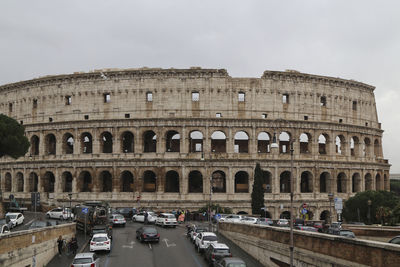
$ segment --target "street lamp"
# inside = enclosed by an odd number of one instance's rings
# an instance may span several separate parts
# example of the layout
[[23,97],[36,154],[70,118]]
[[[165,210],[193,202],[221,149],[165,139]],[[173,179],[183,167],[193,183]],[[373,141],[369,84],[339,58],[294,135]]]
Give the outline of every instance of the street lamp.
[[367,213],[368,219],[368,224],[371,224],[371,207],[372,201],[370,199],[367,201],[368,205],[368,215]]
[[72,193],[68,193],[69,201],[70,201],[69,210],[67,214],[68,214],[68,219],[70,222],[71,218],[72,204],[72,200],[71,202],[72,198]]
[[294,248],[293,229],[293,222],[294,218],[293,205],[294,189],[293,168],[293,154],[294,150],[293,145],[294,140],[291,140],[290,145],[290,156],[291,154],[290,161],[291,168],[290,175],[290,188],[291,186],[290,195],[290,266],[293,267]]
[[331,204],[334,198],[334,195],[331,193],[328,194],[329,202],[329,211],[330,209],[329,218],[329,223],[331,226],[332,222],[332,206]]

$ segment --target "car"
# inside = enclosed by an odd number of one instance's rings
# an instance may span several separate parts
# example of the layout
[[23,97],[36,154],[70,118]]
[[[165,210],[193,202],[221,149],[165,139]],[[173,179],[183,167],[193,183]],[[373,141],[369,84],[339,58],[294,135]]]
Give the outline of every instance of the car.
[[0,226],[0,236],[5,235],[10,233],[10,229],[7,224],[3,224],[1,225]]
[[195,247],[199,253],[203,252],[211,243],[216,243],[218,242],[216,234],[211,232],[202,232],[197,235],[195,241]]
[[9,217],[4,217],[6,218],[0,219],[0,225],[7,225],[9,229],[12,229],[13,228],[13,224],[10,219]]
[[177,225],[177,221],[175,215],[174,215],[171,213],[161,213],[156,219],[155,225],[162,225],[160,226],[165,227],[170,226],[175,228]]
[[147,242],[154,241],[158,243],[160,239],[160,235],[155,227],[148,226],[144,226],[139,228],[136,230],[136,238],[142,242]]
[[332,222],[327,231],[328,234],[339,235],[341,228],[342,230],[341,223],[339,222]]
[[121,208],[116,208],[116,213],[118,213],[122,215],[127,219],[133,218],[132,217],[135,213],[136,215],[136,210],[135,208],[123,207],[119,207]]
[[194,231],[197,226],[196,224],[188,224],[190,225],[186,225],[187,233],[186,231],[186,236],[190,238],[191,237],[191,233]]
[[102,250],[108,251],[108,253],[111,249],[111,240],[108,236],[108,235],[104,233],[99,233],[101,234],[94,234],[90,242],[90,249],[89,247],[90,252]]
[[90,234],[91,237],[96,234],[104,233],[107,234],[110,239],[112,239],[112,229],[111,225],[96,225],[91,229]]
[[258,222],[258,218],[252,217],[243,217],[240,221],[240,223],[247,224],[256,224]]
[[227,258],[223,258],[216,262],[215,261],[214,267],[245,267],[247,266],[245,262],[241,259],[236,257],[225,257]]
[[388,243],[400,245],[400,235],[398,236],[396,236],[390,240],[389,241]]
[[99,267],[100,265],[100,260],[96,254],[94,253],[77,253],[75,257],[72,263],[71,262],[71,267]]
[[272,219],[270,218],[260,218],[257,220],[257,224],[261,225],[265,225],[272,226],[274,224]]
[[339,235],[344,237],[355,238],[355,235],[353,231],[349,230],[342,229],[339,231]]
[[242,215],[237,215],[234,214],[226,216],[224,220],[222,221],[226,222],[230,222],[239,223],[242,218]]
[[61,220],[65,220],[69,218],[73,219],[74,217],[74,215],[71,209],[69,208],[65,208],[59,207],[48,211],[46,214],[46,218],[50,219],[51,218],[59,219]]
[[312,226],[310,226],[298,225],[293,228],[295,229],[303,231],[318,232],[318,229]]
[[288,227],[289,225],[289,221],[286,219],[280,219],[277,221],[277,225],[283,227]]
[[6,217],[8,217],[12,223],[13,224],[13,228],[19,225],[23,224],[24,220],[24,215],[21,213],[16,213],[8,212],[7,214],[6,212]]
[[124,227],[126,223],[126,220],[123,215],[119,214],[111,214],[109,217],[109,222],[114,226],[119,225]]
[[155,223],[157,218],[157,215],[153,212],[149,211],[142,211],[132,216],[132,221],[137,222],[144,222],[145,218],[145,213],[147,212],[148,216],[147,219],[148,223]]
[[196,236],[200,233],[205,232],[209,231],[207,230],[209,229],[201,227],[197,227],[191,232],[191,236],[190,236],[192,243],[195,243]]
[[213,223],[223,222],[225,220],[226,216],[230,215],[228,214],[215,214],[212,218]]
[[229,248],[226,244],[222,243],[211,243],[205,251],[204,254],[204,256],[207,262],[211,265],[212,265],[218,260],[225,257],[232,257],[232,255]]
[[31,230],[31,229],[35,229],[42,228],[50,226],[57,225],[55,221],[51,222],[52,221],[44,221],[36,220],[38,221],[33,221],[29,227],[28,229]]

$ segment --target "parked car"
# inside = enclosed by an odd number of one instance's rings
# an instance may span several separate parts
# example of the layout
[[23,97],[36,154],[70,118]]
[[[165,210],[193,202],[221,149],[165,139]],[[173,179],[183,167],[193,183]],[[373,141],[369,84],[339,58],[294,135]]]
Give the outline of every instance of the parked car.
[[239,267],[246,267],[246,263],[241,259],[236,257],[227,257],[221,259],[214,264],[214,267],[232,267],[230,266]]
[[400,245],[400,236],[397,236],[393,238],[389,241],[389,243],[394,244]]
[[207,228],[197,227],[194,229],[195,230],[191,232],[191,239],[192,243],[195,243],[196,236],[200,233],[205,232],[209,231],[208,230]]
[[277,221],[277,225],[283,227],[288,227],[289,225],[289,221],[286,219],[280,219]]
[[125,207],[119,207],[121,208],[116,208],[116,213],[118,213],[124,216],[126,218],[124,219],[128,219],[132,218],[133,215],[136,214],[136,210],[135,208]]
[[90,242],[90,252],[95,251],[104,250],[109,252],[111,249],[111,240],[108,236],[107,234],[103,233],[99,234],[94,234]]
[[126,219],[120,214],[111,214],[109,217],[109,223],[113,225],[114,226],[119,225],[125,227],[126,221]]
[[142,242],[145,242],[154,241],[158,243],[160,239],[160,235],[155,227],[144,226],[139,228],[136,231],[136,238]]
[[13,224],[10,219],[9,217],[5,217],[4,219],[0,219],[0,225],[7,225],[9,229],[12,229],[13,228]]
[[96,234],[105,233],[111,240],[112,238],[112,229],[111,225],[95,225],[91,230],[90,235],[91,237]]
[[71,265],[71,267],[99,267],[100,265],[100,260],[96,254],[94,253],[77,253]]
[[58,222],[54,221],[44,221],[36,220],[38,221],[33,221],[29,227],[30,230],[33,229],[41,228],[51,226],[58,225]]
[[256,224],[258,221],[258,219],[254,217],[243,217],[240,221],[240,223],[247,224]]
[[242,218],[242,215],[238,215],[232,214],[233,215],[229,215],[225,217],[224,222],[230,222],[239,223]]
[[161,213],[156,219],[156,220],[155,224],[163,226],[163,227],[170,226],[175,228],[177,225],[177,221],[175,215],[174,215],[170,213]]
[[0,236],[10,233],[10,229],[7,224],[4,224],[0,225]]
[[74,218],[74,215],[71,209],[69,208],[65,208],[59,207],[51,210],[46,213],[46,218],[53,218],[58,219],[65,220],[69,218]]
[[215,214],[212,218],[213,223],[223,222],[228,214]]
[[339,222],[332,222],[327,231],[328,235],[329,234],[339,235],[341,228],[342,230],[341,223]]
[[144,222],[145,218],[145,213],[147,212],[148,215],[147,218],[148,223],[155,223],[157,218],[157,216],[154,212],[150,211],[142,211],[138,213],[134,215],[133,214],[132,221],[137,222]]
[[310,226],[298,225],[294,227],[295,229],[304,231],[317,232],[318,232],[318,229],[312,226]]
[[7,214],[6,212],[6,217],[8,217],[12,223],[13,224],[13,228],[18,225],[23,224],[24,220],[24,215],[21,213],[16,213],[8,212]]
[[265,225],[272,226],[274,223],[272,219],[270,218],[260,218],[257,220],[257,224],[261,225]]
[[197,235],[195,241],[195,246],[198,252],[200,253],[204,251],[211,243],[216,243],[218,242],[217,237],[214,233],[210,232],[202,232]]
[[190,224],[186,226],[187,229],[186,236],[190,238],[191,237],[191,233],[194,231],[197,226],[194,224]]
[[220,243],[211,243],[205,251],[204,256],[207,262],[211,265],[213,265],[215,261],[225,257],[232,257],[232,255],[229,248],[226,244]]
[[353,231],[349,230],[342,229],[339,231],[339,235],[344,237],[355,238],[355,235]]

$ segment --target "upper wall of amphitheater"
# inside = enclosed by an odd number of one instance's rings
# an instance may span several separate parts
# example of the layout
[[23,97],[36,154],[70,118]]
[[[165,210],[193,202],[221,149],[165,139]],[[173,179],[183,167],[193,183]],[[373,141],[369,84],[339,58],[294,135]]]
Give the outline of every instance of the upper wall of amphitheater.
[[0,86],[0,113],[8,115],[27,125],[56,122],[136,118],[210,118],[221,117],[229,119],[276,119],[325,122],[372,128],[380,132],[373,87],[356,81],[301,73],[294,71],[265,71],[260,78],[238,78],[230,77],[225,69],[203,69],[199,68],[181,69],[111,69],[65,75],[49,76]]

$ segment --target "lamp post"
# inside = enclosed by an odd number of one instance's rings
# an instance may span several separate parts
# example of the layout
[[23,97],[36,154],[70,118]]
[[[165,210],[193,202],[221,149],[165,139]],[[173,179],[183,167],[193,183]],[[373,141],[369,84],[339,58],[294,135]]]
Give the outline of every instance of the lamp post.
[[290,153],[291,157],[290,158],[290,169],[291,167],[290,176],[290,188],[291,186],[290,193],[290,266],[293,267],[294,248],[293,229],[293,222],[294,218],[293,209],[294,186],[293,171],[293,154],[294,150],[293,145],[294,140],[291,140],[290,145]]
[[332,206],[331,204],[334,198],[334,195],[331,193],[328,194],[329,202],[329,223],[331,226],[332,222]]
[[368,224],[371,224],[371,207],[372,201],[370,199],[367,201],[368,205],[368,215],[367,213],[368,219]]
[[67,214],[68,214],[68,220],[71,221],[72,202],[71,199],[72,201],[72,193],[68,193],[69,201],[70,202],[69,205],[69,210]]

